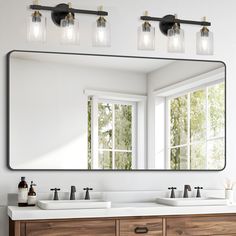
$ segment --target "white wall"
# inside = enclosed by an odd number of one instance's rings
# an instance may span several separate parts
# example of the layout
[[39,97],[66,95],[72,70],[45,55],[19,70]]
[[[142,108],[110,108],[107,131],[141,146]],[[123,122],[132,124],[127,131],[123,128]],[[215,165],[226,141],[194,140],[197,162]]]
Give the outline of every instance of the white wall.
[[[47,190],[51,187],[59,186],[66,191],[70,185],[75,184],[79,189],[85,186],[91,186],[98,190],[132,190],[165,189],[169,186],[175,186],[182,188],[183,184],[200,185],[206,188],[222,188],[222,182],[226,176],[232,178],[236,178],[235,168],[236,164],[235,134],[236,130],[236,113],[234,108],[235,104],[236,72],[236,33],[233,31],[235,23],[232,19],[235,13],[236,4],[234,0],[222,1],[224,0],[207,0],[203,1],[175,0],[131,0],[123,2],[116,0],[90,0],[72,1],[76,7],[96,9],[98,5],[103,4],[110,13],[109,21],[111,22],[112,30],[112,47],[107,49],[91,47],[91,24],[96,18],[92,16],[80,16],[81,36],[81,41],[80,46],[63,46],[59,45],[58,31],[48,18],[48,39],[46,43],[42,45],[27,44],[25,35],[26,23],[25,17],[31,13],[26,8],[32,1],[25,0],[21,1],[11,0],[6,1],[0,0],[1,17],[0,24],[1,28],[0,41],[0,136],[0,205],[6,204],[7,192],[15,192],[20,176],[24,175],[29,179],[33,179],[38,185],[39,192]],[[7,169],[6,164],[6,116],[5,112],[6,106],[6,91],[5,87],[6,81],[6,53],[13,49],[19,49],[95,53],[133,55],[163,57],[175,57],[222,60],[226,62],[227,66],[227,166],[225,170],[220,172],[123,172],[14,172]],[[182,26],[186,31],[186,53],[182,55],[172,54],[166,53],[166,38],[157,31],[158,38],[156,51],[152,52],[137,51],[136,46],[136,39],[137,26],[141,24],[138,19],[146,8],[153,15],[162,16],[171,13],[177,13],[180,17],[199,20],[204,14],[212,21],[215,40],[215,55],[211,57],[195,56],[195,32],[200,28],[195,26]],[[0,236],[6,236],[7,225],[4,224],[4,218],[0,226]],[[52,0],[43,0],[42,4],[56,5],[60,1]],[[1,218],[6,214],[5,210],[0,209]],[[45,13],[49,17],[51,13]]]
[[18,53],[11,54],[10,89],[10,141],[11,145],[10,152],[10,166],[14,169],[68,169],[72,170],[81,169],[88,169],[87,162],[87,96],[84,92],[86,89],[142,95],[147,93],[147,79],[145,73],[132,72],[123,70],[96,68],[88,66],[84,67],[67,64],[68,57],[64,56],[66,63],[45,62],[37,61],[37,55],[33,54],[36,59],[33,60],[14,58]]

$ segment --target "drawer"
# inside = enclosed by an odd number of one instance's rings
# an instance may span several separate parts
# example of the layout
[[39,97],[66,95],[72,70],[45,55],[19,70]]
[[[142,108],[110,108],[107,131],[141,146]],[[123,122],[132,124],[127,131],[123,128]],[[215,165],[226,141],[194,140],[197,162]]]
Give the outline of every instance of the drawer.
[[108,220],[104,219],[106,220],[78,220],[62,221],[28,222],[26,224],[26,236],[82,236],[115,236],[116,234],[116,225],[115,220]]
[[207,216],[191,217],[185,217],[167,218],[167,235],[170,236],[179,236],[177,235],[186,236],[197,236],[216,235],[220,236],[221,235],[230,235],[228,236],[236,235],[236,216],[209,216],[205,215]]
[[158,236],[162,236],[162,229],[163,227],[161,218],[146,218],[144,219],[130,219],[120,220],[120,236],[135,236],[139,235]]

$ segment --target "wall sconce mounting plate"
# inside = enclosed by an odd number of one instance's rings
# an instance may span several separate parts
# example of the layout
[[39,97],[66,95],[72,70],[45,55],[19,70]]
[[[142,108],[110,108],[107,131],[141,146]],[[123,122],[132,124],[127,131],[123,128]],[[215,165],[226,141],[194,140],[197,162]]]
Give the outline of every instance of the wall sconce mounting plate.
[[[54,9],[51,14],[52,21],[58,26],[60,26],[60,24],[61,20],[66,19],[64,18],[68,15],[69,11],[69,5],[67,4],[61,3],[63,4],[58,4]],[[74,13],[71,14],[74,16]]]
[[[167,15],[163,17],[159,24],[160,31],[165,35],[167,35],[169,29],[171,29],[175,23],[175,16],[173,15]],[[178,22],[177,24],[180,26],[180,25]]]

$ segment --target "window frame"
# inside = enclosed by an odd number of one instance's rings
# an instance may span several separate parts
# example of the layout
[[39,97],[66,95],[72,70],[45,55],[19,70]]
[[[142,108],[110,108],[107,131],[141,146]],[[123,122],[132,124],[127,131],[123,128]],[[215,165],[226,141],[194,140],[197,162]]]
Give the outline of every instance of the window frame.
[[[224,132],[223,136],[220,136],[210,137],[209,134],[208,108],[208,92],[209,88],[221,83],[224,83],[224,87],[225,85],[225,81],[222,77],[222,79],[218,79],[214,81],[209,82],[197,87],[186,90],[166,97],[165,100],[165,118],[166,122],[165,135],[165,154],[167,158],[166,159],[166,168],[170,169],[170,170],[174,170],[175,169],[171,169],[171,158],[170,153],[171,153],[171,149],[185,147],[187,148],[187,169],[190,170],[194,170],[196,169],[191,169],[191,145],[199,143],[204,143],[205,145],[206,152],[205,169],[208,169],[208,156],[209,158],[208,151],[208,143],[211,141],[223,139],[225,143],[225,139],[226,137]],[[187,131],[188,129],[187,136],[187,142],[188,143],[179,145],[173,146],[171,146],[170,141],[170,102],[172,99],[180,97],[186,95],[187,95]],[[205,106],[206,121],[205,124],[206,132],[205,141],[195,141],[191,142],[191,141],[190,132],[191,134],[190,126],[191,122],[190,111],[191,111],[190,102],[191,93],[195,92],[200,90],[205,90],[206,97]],[[224,92],[225,94],[225,90],[224,88]],[[226,106],[225,109],[226,111]]]
[[[113,132],[112,133],[112,147],[111,149],[99,148],[99,146],[98,142],[94,143],[92,146],[92,153],[96,153],[98,154],[93,156],[93,159],[95,159],[96,166],[92,167],[96,169],[100,169],[99,166],[99,152],[102,151],[107,151],[112,153],[112,170],[116,170],[115,165],[115,154],[118,152],[127,153],[131,153],[132,155],[132,164],[131,169],[135,168],[136,158],[136,136],[137,138],[136,129],[136,102],[128,101],[114,100],[102,98],[99,98],[94,101],[96,102],[91,105],[99,107],[98,106],[99,103],[103,103],[112,104],[112,128]],[[118,105],[131,105],[132,107],[132,149],[130,150],[115,149],[115,110],[114,105]],[[98,141],[99,140],[98,129],[98,124],[93,132],[95,136],[95,137]],[[98,122],[98,111],[96,108],[96,112],[92,114],[93,119],[97,120],[94,122]]]
[[[84,93],[87,97],[87,99],[92,98],[91,103],[91,153],[92,159],[91,168],[96,170],[97,168],[99,171],[98,158],[98,142],[98,119],[96,119],[96,114],[98,114],[97,110],[98,106],[94,105],[100,101],[104,100],[108,101],[115,102],[119,101],[119,103],[128,104],[135,104],[135,114],[134,121],[132,124],[132,130],[134,130],[135,136],[132,140],[132,147],[133,151],[132,160],[132,170],[139,169],[145,169],[148,161],[144,158],[148,155],[146,155],[146,134],[147,130],[146,123],[146,117],[147,96],[143,95],[131,94],[120,93],[86,89]],[[122,169],[107,169],[110,170],[124,170]]]

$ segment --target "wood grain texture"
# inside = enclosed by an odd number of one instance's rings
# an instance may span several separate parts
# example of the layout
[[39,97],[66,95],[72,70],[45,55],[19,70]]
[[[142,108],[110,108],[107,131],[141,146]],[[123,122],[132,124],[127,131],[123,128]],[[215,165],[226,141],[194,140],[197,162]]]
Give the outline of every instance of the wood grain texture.
[[12,221],[10,218],[9,221],[9,236],[21,236],[21,222],[19,221]]
[[82,220],[70,220],[66,221],[63,221],[33,222],[26,223],[26,236],[82,236],[116,236],[116,224],[115,220],[98,220],[94,221],[88,220],[80,221]]
[[[163,236],[162,228],[163,224],[162,222],[162,218],[153,218],[135,219],[131,219],[133,218],[129,219],[123,220],[121,218],[120,223],[120,236],[136,236],[142,234],[140,235],[155,236]],[[135,228],[137,232],[137,233],[135,233]],[[147,231],[145,234],[145,230],[147,229]],[[138,232],[142,232],[143,230],[143,233],[139,233]]]
[[221,235],[225,235],[223,236],[230,235],[235,235],[236,233],[236,216],[200,216],[198,217],[185,217],[167,218],[167,222],[166,235],[169,236],[179,236],[177,235],[186,236],[196,236]]

